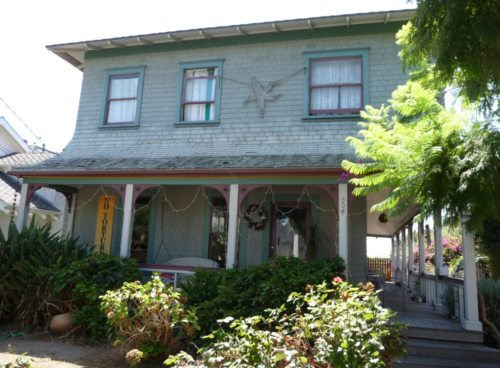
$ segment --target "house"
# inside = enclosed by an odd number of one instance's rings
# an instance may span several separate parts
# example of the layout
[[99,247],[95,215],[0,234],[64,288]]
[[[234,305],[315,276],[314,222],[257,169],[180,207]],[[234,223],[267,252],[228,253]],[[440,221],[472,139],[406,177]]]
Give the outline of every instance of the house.
[[[392,91],[409,78],[402,71],[394,34],[413,16],[413,10],[355,14],[170,32],[47,46],[49,50],[84,73],[77,123],[73,139],[59,156],[26,167],[10,170],[11,174],[23,178],[22,205],[41,187],[53,188],[69,197],[68,229],[83,241],[95,244],[95,250],[139,258],[141,270],[163,270],[165,262],[180,258],[209,258],[223,267],[239,267],[260,264],[277,255],[298,254],[306,259],[340,255],[347,264],[346,278],[352,282],[366,281],[366,239],[367,235],[391,237],[402,232],[419,210],[415,206],[399,217],[387,220],[383,214],[369,212],[369,208],[384,196],[380,193],[366,198],[352,196],[352,186],[342,179],[341,161],[355,157],[345,138],[358,133],[359,111],[366,105],[379,106],[390,98]],[[463,317],[465,328],[476,329],[479,325],[474,290],[471,283]],[[18,226],[23,226],[25,207],[21,205]],[[297,238],[282,233],[292,227]],[[398,267],[409,275],[405,262]]]
[[[6,237],[11,220],[17,222],[17,210],[19,206],[20,193],[22,184],[22,180],[7,174],[8,170],[34,164],[56,156],[56,154],[45,149],[34,146],[29,146],[17,133],[4,117],[0,117],[0,148],[1,152],[0,161],[0,228]],[[64,221],[65,201],[63,196],[54,190],[46,188],[42,188],[30,198],[29,217],[34,219],[35,223],[39,225],[44,225],[48,223],[52,223],[52,234],[63,230]]]

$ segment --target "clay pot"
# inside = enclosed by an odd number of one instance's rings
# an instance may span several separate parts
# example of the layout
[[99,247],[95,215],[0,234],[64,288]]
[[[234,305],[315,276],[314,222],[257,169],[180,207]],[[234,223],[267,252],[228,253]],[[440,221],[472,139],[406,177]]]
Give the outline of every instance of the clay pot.
[[69,313],[66,313],[54,316],[51,321],[49,327],[51,332],[56,333],[61,333],[67,331],[70,327],[73,320],[72,312],[67,312]]

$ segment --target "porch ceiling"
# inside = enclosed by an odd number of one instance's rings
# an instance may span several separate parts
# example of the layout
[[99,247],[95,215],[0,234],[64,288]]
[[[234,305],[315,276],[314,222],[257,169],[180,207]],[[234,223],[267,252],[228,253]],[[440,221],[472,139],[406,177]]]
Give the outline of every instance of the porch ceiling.
[[379,218],[382,213],[380,212],[370,212],[371,207],[385,199],[386,195],[389,193],[389,189],[367,196],[367,235],[372,236],[391,236],[398,230],[407,223],[415,216],[419,213],[419,205],[414,205],[410,206],[405,213],[399,216],[390,218],[386,223],[382,223]]

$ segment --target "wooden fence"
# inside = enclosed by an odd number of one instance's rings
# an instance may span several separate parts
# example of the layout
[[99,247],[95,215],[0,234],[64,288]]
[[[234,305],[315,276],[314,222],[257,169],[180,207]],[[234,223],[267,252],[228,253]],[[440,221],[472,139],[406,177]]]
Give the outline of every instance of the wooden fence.
[[368,256],[367,261],[367,267],[370,269],[383,269],[384,275],[386,280],[388,281],[392,280],[392,265],[391,258],[369,258]]

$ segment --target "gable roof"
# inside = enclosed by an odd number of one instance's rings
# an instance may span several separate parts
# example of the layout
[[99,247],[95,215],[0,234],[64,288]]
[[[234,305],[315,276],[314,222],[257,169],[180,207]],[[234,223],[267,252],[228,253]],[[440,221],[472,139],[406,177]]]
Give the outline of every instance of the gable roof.
[[[0,200],[3,201],[6,207],[12,207],[14,200],[14,195],[16,192],[15,188],[17,179],[9,175],[2,171],[0,171]],[[30,209],[37,209],[43,211],[49,211],[59,213],[61,212],[58,209],[36,193],[31,196],[30,203]],[[16,207],[18,207],[20,198],[20,192],[22,180],[17,184],[17,194],[15,199]]]
[[60,44],[48,45],[47,49],[51,51],[78,69],[83,70],[87,51],[97,50],[120,49],[133,46],[140,46],[164,43],[178,43],[186,41],[207,40],[214,38],[237,36],[245,37],[251,35],[270,33],[277,33],[298,30],[313,30],[318,28],[337,27],[349,27],[353,25],[396,22],[407,21],[411,19],[415,11],[414,9],[348,14],[298,19],[267,22],[194,29],[112,38]]
[[49,151],[34,151],[36,152],[24,153],[15,153],[0,157],[0,166],[22,166],[31,165],[48,159],[58,155]]

